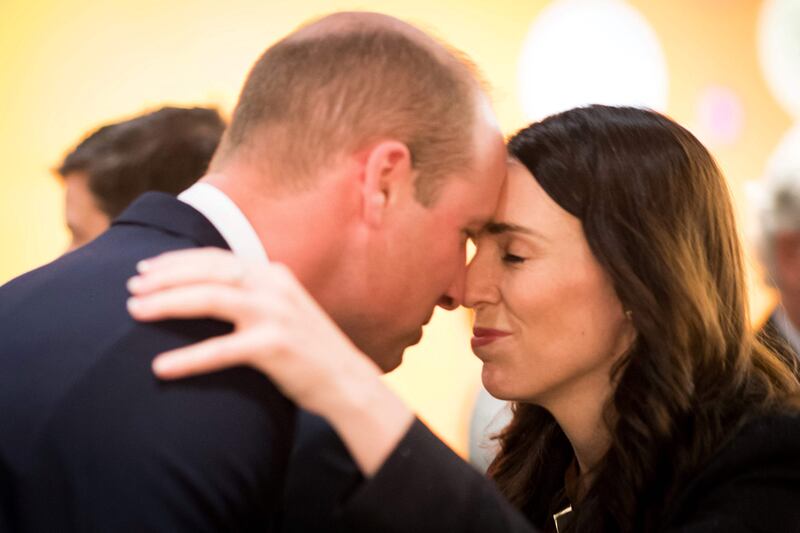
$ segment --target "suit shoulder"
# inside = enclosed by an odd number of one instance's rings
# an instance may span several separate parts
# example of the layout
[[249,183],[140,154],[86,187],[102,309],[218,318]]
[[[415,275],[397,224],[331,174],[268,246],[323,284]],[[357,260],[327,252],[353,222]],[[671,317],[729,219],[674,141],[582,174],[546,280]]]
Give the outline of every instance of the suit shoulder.
[[[161,382],[152,374],[147,347],[154,336],[136,328],[119,339],[118,349],[98,361],[58,402],[35,441],[23,474],[30,489],[22,497],[72,502],[61,514],[75,513],[89,520],[99,520],[97,530],[127,530],[123,524],[136,524],[136,529],[197,531],[265,529],[280,500],[294,431],[295,408],[266,378],[251,369],[239,368],[172,382]],[[98,501],[109,510],[97,512]],[[78,495],[69,501],[67,492]],[[190,510],[175,515],[177,509]]]

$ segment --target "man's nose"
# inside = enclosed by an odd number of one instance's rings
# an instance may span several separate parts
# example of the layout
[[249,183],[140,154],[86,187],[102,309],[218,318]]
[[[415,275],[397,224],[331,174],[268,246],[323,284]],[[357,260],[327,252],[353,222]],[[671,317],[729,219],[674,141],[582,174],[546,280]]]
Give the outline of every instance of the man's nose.
[[462,304],[464,296],[464,291],[466,275],[466,264],[460,268],[453,282],[446,292],[442,295],[437,303],[437,305],[447,310],[455,310]]

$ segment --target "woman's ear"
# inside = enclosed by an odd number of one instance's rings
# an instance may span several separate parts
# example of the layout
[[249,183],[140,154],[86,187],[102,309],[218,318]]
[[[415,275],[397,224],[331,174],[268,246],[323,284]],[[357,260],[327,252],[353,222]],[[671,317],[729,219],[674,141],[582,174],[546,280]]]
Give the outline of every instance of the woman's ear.
[[399,196],[400,191],[409,184],[413,177],[414,173],[412,169],[411,155],[407,146],[399,141],[385,140],[374,145],[367,154],[364,170],[364,178],[362,186],[363,208],[363,218],[370,226],[378,226],[382,223],[387,209],[391,208]]

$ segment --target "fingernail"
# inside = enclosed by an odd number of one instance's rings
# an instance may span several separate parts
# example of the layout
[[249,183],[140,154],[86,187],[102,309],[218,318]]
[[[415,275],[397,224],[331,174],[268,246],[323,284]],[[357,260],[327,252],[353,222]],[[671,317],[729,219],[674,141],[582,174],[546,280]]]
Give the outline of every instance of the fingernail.
[[142,260],[137,263],[136,268],[139,273],[145,273],[150,267],[150,263],[146,260]]
[[127,308],[130,313],[134,313],[141,309],[141,301],[135,297],[131,297],[126,301]]
[[159,375],[168,373],[171,368],[171,364],[168,358],[158,357],[153,360],[152,365],[153,372]]
[[140,276],[135,276],[130,278],[127,282],[127,287],[130,293],[134,293],[137,289],[141,288],[142,280]]

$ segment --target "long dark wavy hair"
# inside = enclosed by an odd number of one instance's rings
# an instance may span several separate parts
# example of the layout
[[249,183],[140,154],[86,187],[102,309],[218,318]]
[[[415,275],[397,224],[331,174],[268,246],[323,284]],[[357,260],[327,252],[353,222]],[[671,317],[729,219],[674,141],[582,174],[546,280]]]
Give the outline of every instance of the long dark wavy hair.
[[[798,382],[781,360],[757,341],[750,329],[742,253],[726,182],[710,154],[692,134],[668,118],[653,111],[622,107],[593,106],[559,113],[520,131],[509,142],[509,154],[523,163],[550,197],[568,212],[579,219],[592,252],[611,279],[624,309],[631,311],[637,339],[612,371],[615,390],[604,411],[611,438],[610,448],[591,473],[591,485],[585,488],[570,526],[570,531],[646,531],[655,529],[676,493],[712,454],[750,418],[762,413],[798,408]],[[567,438],[548,411],[536,405],[516,403],[512,422],[498,436],[501,450],[488,471],[503,493],[541,528],[552,528],[552,515],[563,502],[565,473],[575,457]]]

